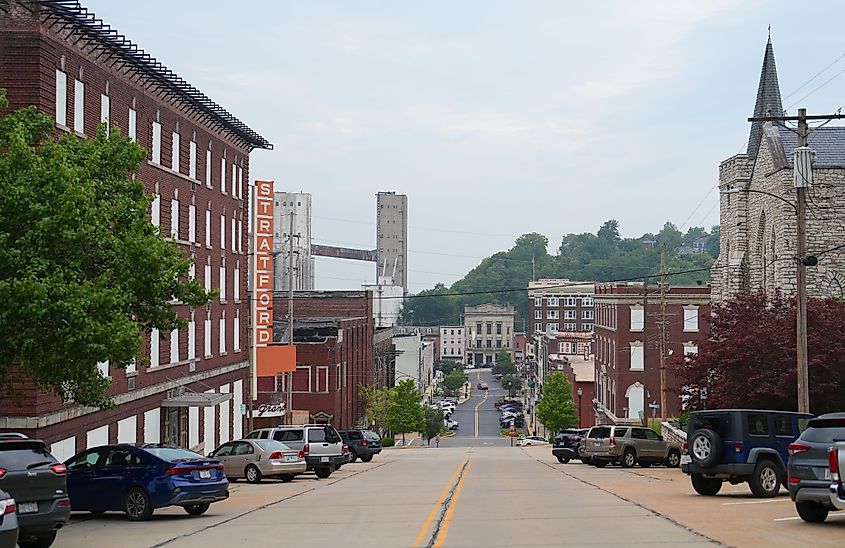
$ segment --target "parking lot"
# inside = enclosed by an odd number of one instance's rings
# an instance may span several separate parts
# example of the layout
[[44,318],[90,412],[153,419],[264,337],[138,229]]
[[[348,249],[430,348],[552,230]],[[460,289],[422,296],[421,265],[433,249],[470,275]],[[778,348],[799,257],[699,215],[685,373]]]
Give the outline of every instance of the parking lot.
[[623,469],[616,465],[601,469],[575,461],[561,465],[550,453],[549,446],[522,448],[525,453],[564,474],[655,512],[683,526],[728,546],[742,546],[793,547],[797,545],[826,546],[845,546],[845,513],[831,513],[826,522],[821,524],[807,524],[799,518],[786,490],[782,489],[777,497],[770,499],[753,499],[747,484],[725,485],[717,496],[706,497],[696,494],[691,487],[689,477],[679,470],[660,467]]

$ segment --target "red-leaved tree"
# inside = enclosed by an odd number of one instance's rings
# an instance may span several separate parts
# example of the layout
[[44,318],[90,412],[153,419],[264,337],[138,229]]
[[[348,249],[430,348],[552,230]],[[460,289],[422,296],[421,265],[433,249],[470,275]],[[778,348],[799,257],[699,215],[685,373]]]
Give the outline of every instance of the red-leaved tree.
[[[683,386],[682,393],[688,396],[687,407],[691,409],[714,408],[755,408],[781,410],[797,410],[796,325],[795,299],[777,293],[771,296],[761,292],[742,295],[733,300],[714,305],[710,339],[700,345],[698,355],[676,359],[669,365],[675,371],[679,385]],[[808,305],[808,355],[811,411],[815,414],[845,410],[845,303],[832,299],[810,299]],[[707,387],[707,401],[702,403],[700,389]]]

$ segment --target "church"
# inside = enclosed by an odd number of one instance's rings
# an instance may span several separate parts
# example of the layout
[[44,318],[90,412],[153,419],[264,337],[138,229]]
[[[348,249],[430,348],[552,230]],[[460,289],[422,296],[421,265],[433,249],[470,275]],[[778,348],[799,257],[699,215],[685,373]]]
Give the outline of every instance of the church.
[[[769,293],[779,291],[791,296],[797,292],[797,216],[796,193],[793,182],[793,154],[797,144],[796,127],[780,122],[752,122],[746,151],[724,160],[719,167],[720,213],[720,254],[711,271],[713,302],[730,299],[743,292],[764,290]],[[808,296],[813,297],[842,297],[845,286],[845,248],[819,254],[845,243],[845,127],[827,125],[809,128],[808,145],[814,152],[812,187],[807,189],[807,255],[819,255],[818,266],[806,267]],[[780,116],[784,114],[772,43],[770,37],[765,49],[753,117]]]

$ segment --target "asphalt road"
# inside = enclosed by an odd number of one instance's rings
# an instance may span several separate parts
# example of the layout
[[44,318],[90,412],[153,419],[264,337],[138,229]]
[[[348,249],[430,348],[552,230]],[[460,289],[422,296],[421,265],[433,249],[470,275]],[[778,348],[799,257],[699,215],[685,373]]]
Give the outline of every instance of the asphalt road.
[[[460,424],[455,436],[441,440],[441,447],[473,447],[510,445],[510,441],[500,437],[499,414],[494,402],[507,393],[493,377],[490,369],[467,370],[472,389],[470,399],[458,405],[452,418]],[[478,381],[488,382],[489,389],[485,391],[477,389]]]

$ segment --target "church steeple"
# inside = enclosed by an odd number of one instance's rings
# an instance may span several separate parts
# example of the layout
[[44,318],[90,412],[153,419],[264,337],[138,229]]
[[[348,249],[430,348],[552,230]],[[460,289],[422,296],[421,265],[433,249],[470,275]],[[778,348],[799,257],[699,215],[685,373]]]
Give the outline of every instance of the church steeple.
[[[754,111],[753,117],[780,116],[784,113],[779,86],[771,36],[769,36],[765,51]],[[747,154],[751,159],[756,158],[762,136],[764,122],[753,122],[747,147]]]

